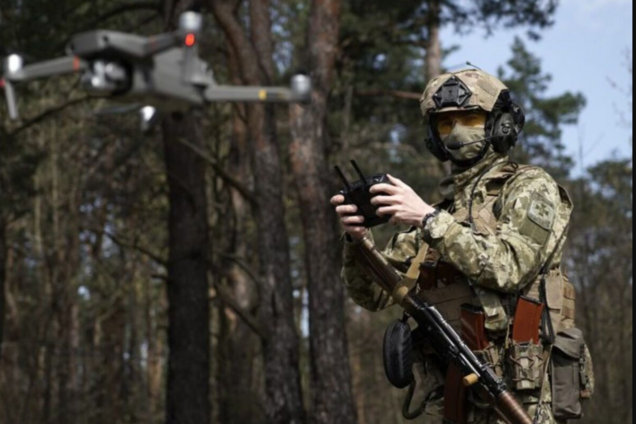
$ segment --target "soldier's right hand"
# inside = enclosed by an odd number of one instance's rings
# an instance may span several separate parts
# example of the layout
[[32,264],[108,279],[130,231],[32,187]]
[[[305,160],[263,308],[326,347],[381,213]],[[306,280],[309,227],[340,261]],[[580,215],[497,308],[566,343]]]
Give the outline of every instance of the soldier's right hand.
[[361,241],[367,234],[369,230],[362,225],[364,218],[362,215],[354,215],[357,211],[357,205],[343,205],[345,198],[341,195],[336,195],[331,200],[332,205],[336,206],[336,211],[339,215],[341,224],[344,230],[356,241]]

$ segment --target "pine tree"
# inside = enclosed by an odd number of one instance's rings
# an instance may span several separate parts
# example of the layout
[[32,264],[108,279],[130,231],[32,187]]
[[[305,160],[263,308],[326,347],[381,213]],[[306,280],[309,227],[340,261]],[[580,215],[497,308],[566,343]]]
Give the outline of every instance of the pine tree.
[[516,38],[512,47],[512,57],[507,63],[507,68],[501,67],[498,72],[500,79],[510,88],[513,99],[522,107],[526,114],[526,125],[521,137],[519,148],[514,151],[514,157],[521,162],[531,162],[542,166],[558,180],[567,177],[574,161],[565,152],[565,147],[561,139],[563,126],[576,124],[580,113],[587,103],[582,93],[567,92],[554,96],[546,96],[552,76],[543,72],[540,59],[528,51],[520,38]]

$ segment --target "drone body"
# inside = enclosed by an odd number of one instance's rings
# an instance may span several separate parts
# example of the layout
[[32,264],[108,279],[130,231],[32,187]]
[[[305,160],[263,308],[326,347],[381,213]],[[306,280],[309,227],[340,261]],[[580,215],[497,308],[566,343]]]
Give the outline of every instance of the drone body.
[[4,88],[10,117],[15,120],[19,118],[14,84],[65,74],[80,74],[83,87],[91,94],[115,99],[123,102],[143,105],[142,117],[150,116],[148,107],[164,111],[182,111],[192,107],[200,107],[212,102],[304,102],[310,99],[311,83],[306,76],[298,75],[293,78],[291,88],[222,86],[217,84],[207,63],[198,56],[197,40],[202,27],[200,14],[188,11],[181,16],[179,29],[173,33],[168,33],[150,37],[144,37],[119,32],[98,30],[74,36],[69,44],[67,57],[24,67],[20,56],[13,55],[4,60],[4,74],[0,84],[0,88]]

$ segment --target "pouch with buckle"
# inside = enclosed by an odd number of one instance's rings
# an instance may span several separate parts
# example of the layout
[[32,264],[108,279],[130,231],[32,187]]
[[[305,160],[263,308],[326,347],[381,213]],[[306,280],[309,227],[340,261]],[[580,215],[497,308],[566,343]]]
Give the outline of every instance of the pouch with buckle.
[[583,418],[581,400],[588,399],[592,396],[594,388],[594,381],[591,357],[588,349],[585,344],[581,330],[573,328],[558,334],[553,347],[552,360],[552,390],[553,412],[556,419],[569,420]]
[[513,341],[509,351],[508,359],[511,366],[511,371],[512,385],[514,390],[519,391],[535,390],[541,387],[544,368],[543,347],[541,344],[535,344],[531,342],[518,343]]

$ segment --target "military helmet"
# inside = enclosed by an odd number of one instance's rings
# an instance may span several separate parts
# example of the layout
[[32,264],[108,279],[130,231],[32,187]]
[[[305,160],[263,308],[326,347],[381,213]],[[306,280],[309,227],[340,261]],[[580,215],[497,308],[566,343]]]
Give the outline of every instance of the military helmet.
[[444,74],[430,81],[425,90],[420,100],[421,110],[427,121],[429,137],[426,144],[428,149],[440,160],[445,161],[452,159],[441,140],[435,126],[435,114],[454,111],[482,110],[488,113],[488,117],[486,125],[486,143],[481,154],[469,163],[461,163],[462,166],[471,166],[481,160],[487,152],[491,144],[498,153],[505,154],[516,144],[518,136],[525,124],[525,116],[521,108],[511,100],[509,90],[499,79],[481,70],[471,68],[455,72]]

